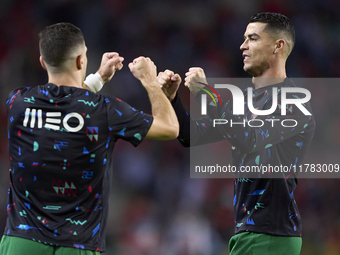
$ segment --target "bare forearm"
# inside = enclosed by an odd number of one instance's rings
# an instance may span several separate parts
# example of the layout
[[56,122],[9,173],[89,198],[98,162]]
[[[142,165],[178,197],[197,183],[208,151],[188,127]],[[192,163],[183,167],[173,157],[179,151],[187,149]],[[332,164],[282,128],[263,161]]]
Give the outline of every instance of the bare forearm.
[[[158,128],[161,130],[167,130],[167,131],[173,139],[178,136],[179,128],[177,117],[173,108],[169,100],[165,95],[159,85],[157,81],[153,81],[146,85],[143,83],[147,81],[142,81],[143,85],[145,85],[146,90],[147,90],[152,108],[152,114],[154,117],[154,121],[158,121]],[[164,139],[168,139],[165,135]]]
[[153,121],[151,126],[145,138],[151,139],[164,140],[169,140],[177,138],[179,131],[179,125],[174,111],[169,101],[164,94],[157,80],[157,69],[153,62],[148,58],[142,56],[135,59],[129,65],[130,70],[137,79],[141,81],[146,90],[147,90],[152,107]]

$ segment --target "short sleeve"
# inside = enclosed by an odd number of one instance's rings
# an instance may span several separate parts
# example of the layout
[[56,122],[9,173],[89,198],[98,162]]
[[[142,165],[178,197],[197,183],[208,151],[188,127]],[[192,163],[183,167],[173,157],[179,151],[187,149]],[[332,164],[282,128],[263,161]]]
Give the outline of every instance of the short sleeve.
[[113,136],[117,139],[122,139],[129,142],[135,146],[138,146],[145,137],[149,130],[152,124],[153,120],[152,116],[141,111],[137,110],[125,102],[119,99],[114,97],[104,96],[105,103],[106,103],[108,123],[109,123],[109,128]]
[[30,88],[24,87],[20,88],[18,88],[14,90],[9,93],[6,100],[6,104],[7,110],[11,109],[12,108],[11,106],[14,101],[17,97],[17,96],[20,92],[25,91]]

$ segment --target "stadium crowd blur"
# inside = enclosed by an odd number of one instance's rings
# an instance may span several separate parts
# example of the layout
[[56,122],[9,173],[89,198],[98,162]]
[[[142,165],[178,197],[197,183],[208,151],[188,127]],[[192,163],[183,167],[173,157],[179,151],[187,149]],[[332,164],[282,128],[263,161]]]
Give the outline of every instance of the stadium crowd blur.
[[[250,77],[243,70],[242,56],[239,49],[248,20],[253,13],[265,11],[280,12],[290,17],[296,28],[296,44],[287,64],[287,73],[290,77],[329,78],[340,77],[340,2],[335,0],[267,0],[253,1],[213,0],[209,1],[199,0],[195,1],[169,0],[158,1],[118,0],[77,1],[73,0],[1,0],[0,21],[0,238],[5,225],[8,182],[7,122],[5,112],[5,101],[8,93],[16,87],[38,85],[47,83],[47,73],[39,66],[38,33],[44,26],[63,21],[71,22],[83,30],[88,49],[88,73],[95,72],[105,51],[118,51],[125,59],[125,68],[116,74],[112,81],[106,85],[102,93],[115,95],[137,108],[151,112],[146,92],[128,70],[127,64],[139,55],[150,56],[160,71],[169,68],[183,76],[190,66],[201,66],[209,77]],[[145,141],[136,149],[130,144],[118,142],[113,154],[115,161],[107,235],[107,255],[119,254],[124,255],[160,254],[193,255],[227,254],[227,244],[233,232],[233,179],[191,179],[189,175],[189,149],[182,147],[178,141],[163,142]],[[300,179],[298,188],[294,193],[303,221],[303,238],[302,255],[331,255],[340,254],[340,179]],[[340,163],[340,121],[339,84],[327,87],[321,85],[311,87],[313,109],[317,123],[317,130],[305,161],[319,163]],[[189,107],[189,92],[183,85],[179,93],[185,105]],[[227,157],[231,158],[229,144],[225,142],[218,145]]]

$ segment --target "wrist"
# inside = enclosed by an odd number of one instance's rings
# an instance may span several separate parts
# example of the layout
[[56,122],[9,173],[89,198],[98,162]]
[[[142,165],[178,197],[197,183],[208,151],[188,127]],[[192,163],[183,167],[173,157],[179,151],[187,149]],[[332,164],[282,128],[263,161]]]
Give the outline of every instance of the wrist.
[[157,80],[155,79],[157,78],[146,77],[142,77],[140,80],[142,84],[146,87],[151,87],[149,88],[154,87],[161,88],[161,87]]
[[172,105],[174,105],[179,101],[180,101],[178,94],[177,93],[173,96],[175,97],[171,100],[170,101]]
[[104,84],[103,80],[101,76],[97,71],[95,74],[91,74],[87,76],[84,82],[91,90],[91,91],[95,93],[100,91],[102,88]]
[[176,97],[177,93],[173,93],[175,94],[169,96],[168,98],[170,102],[173,102]]
[[95,73],[98,74],[99,74],[102,80],[102,81],[104,85],[107,81],[108,83],[108,77],[103,74],[100,69]]

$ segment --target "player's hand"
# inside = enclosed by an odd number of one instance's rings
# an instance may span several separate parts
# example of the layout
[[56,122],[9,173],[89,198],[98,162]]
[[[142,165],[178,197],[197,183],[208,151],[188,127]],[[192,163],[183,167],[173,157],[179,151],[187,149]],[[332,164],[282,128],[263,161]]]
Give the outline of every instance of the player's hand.
[[169,70],[165,70],[164,72],[159,72],[157,79],[158,82],[161,86],[164,93],[171,102],[175,97],[178,89],[182,80],[179,74],[175,74],[173,71]]
[[115,52],[108,52],[110,53],[105,53],[103,54],[101,64],[99,70],[97,71],[101,76],[104,83],[105,83],[111,80],[116,71],[122,70],[124,58],[119,56],[119,54]]
[[206,77],[203,69],[199,67],[193,67],[189,69],[189,71],[184,75],[186,75],[185,82],[185,86],[189,88],[192,93],[196,95],[200,90],[200,88],[202,88],[205,86],[201,83],[207,84]]
[[156,82],[157,72],[157,68],[153,61],[149,58],[148,59],[142,56],[135,59],[128,65],[132,74],[139,80],[142,81],[143,86],[144,85],[148,85],[149,82]]

